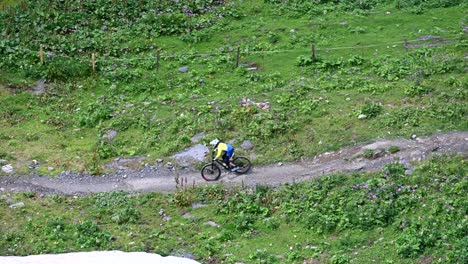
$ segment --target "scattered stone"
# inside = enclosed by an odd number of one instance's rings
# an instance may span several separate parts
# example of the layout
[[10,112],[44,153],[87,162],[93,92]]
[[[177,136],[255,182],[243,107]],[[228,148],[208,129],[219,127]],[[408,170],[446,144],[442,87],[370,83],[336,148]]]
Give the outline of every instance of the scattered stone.
[[280,161],[277,165],[281,167],[281,166],[285,165],[281,162]]
[[344,27],[348,26],[348,22],[346,21],[344,21],[339,24]]
[[256,64],[258,63],[252,62],[243,62],[238,65],[242,67],[243,67],[250,71],[255,71],[259,69],[258,65]]
[[185,73],[188,72],[189,69],[188,66],[184,66],[179,68],[179,72]]
[[157,159],[156,161],[157,163],[161,163],[164,162],[164,159]]
[[254,146],[249,140],[244,140],[242,144],[241,143],[241,148],[245,150],[251,150],[255,147]]
[[412,140],[413,138],[413,140],[417,138],[417,137],[414,133],[411,137]]
[[204,223],[206,224],[204,225],[208,225],[214,227],[219,227],[221,226],[213,221],[209,221]]
[[21,208],[25,206],[26,205],[22,202],[18,202],[20,203],[13,204],[9,206],[9,208],[14,209]]
[[103,137],[104,140],[111,141],[117,136],[117,131],[112,129],[111,129],[107,131]]
[[8,161],[4,159],[0,159],[0,165],[3,164],[4,164]]
[[47,85],[45,80],[38,80],[36,86],[30,88],[31,94],[36,95],[40,95],[46,92]]
[[183,217],[187,219],[189,219],[193,217],[190,213],[186,212],[183,214],[182,215]]
[[374,150],[372,157],[372,159],[376,159],[384,156],[386,152],[386,151],[382,149],[376,149],[378,150]]
[[193,209],[202,208],[200,207],[205,207],[208,205],[201,203],[193,203],[191,207]]
[[13,170],[14,170],[12,165],[10,164],[8,164],[1,167],[2,172],[7,173],[9,174],[13,172]]
[[240,101],[240,105],[243,107],[248,107],[254,105],[258,107],[262,110],[265,111],[270,111],[268,110],[272,107],[271,106],[270,102],[256,102],[249,98],[242,98]]
[[54,168],[50,166],[46,169],[48,169],[48,171],[53,171],[54,169]]
[[166,168],[170,170],[174,169],[174,167],[172,163],[170,162],[169,161],[166,165]]
[[368,117],[364,114],[360,114],[358,117],[358,119],[364,119]]
[[195,255],[194,254],[185,252],[183,249],[179,249],[177,250],[172,252],[170,255],[176,257],[180,257],[188,259],[195,259]]
[[114,170],[139,170],[142,166],[143,163],[146,158],[145,156],[135,156],[137,157],[127,158],[116,158],[105,166],[108,168]]

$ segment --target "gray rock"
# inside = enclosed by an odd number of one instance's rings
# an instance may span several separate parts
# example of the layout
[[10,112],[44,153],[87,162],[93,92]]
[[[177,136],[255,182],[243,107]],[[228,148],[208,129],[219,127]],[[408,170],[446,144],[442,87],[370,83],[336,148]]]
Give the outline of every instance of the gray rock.
[[45,92],[47,85],[45,80],[38,80],[37,85],[33,87],[31,87],[31,93],[34,95],[40,95],[44,93],[46,93]]
[[191,207],[193,208],[191,209],[203,208],[201,207],[205,207],[208,205],[201,203],[193,203]]
[[104,140],[111,141],[117,136],[117,131],[112,129],[111,129],[107,131],[103,137]]
[[14,170],[12,165],[10,164],[8,164],[1,167],[2,172],[7,173],[9,174],[13,172],[13,170]]
[[158,163],[160,163],[164,162],[164,159],[156,159],[157,164]]
[[376,149],[373,154],[372,157],[374,159],[376,159],[384,156],[386,152],[385,150],[381,149]]
[[13,204],[9,206],[9,208],[14,209],[23,207],[26,205],[22,202],[18,202],[20,203]]
[[206,224],[204,225],[208,225],[214,227],[219,227],[221,226],[213,221],[209,221],[204,223]]
[[249,140],[244,140],[242,144],[241,143],[241,148],[245,150],[251,150],[255,147],[254,146]]
[[174,167],[172,163],[170,162],[169,161],[166,165],[166,168],[170,170],[172,170]]
[[201,144],[197,144],[174,155],[172,158],[174,158],[177,163],[178,164],[183,167],[186,167],[205,160],[205,157],[209,150],[207,146]]
[[177,250],[172,252],[170,255],[176,257],[180,257],[190,259],[195,259],[195,255],[194,254],[185,252],[183,249],[179,249]]
[[180,70],[178,71],[184,73],[188,72],[189,69],[188,66],[184,66],[182,67],[181,67],[177,70]]
[[192,143],[198,143],[206,134],[204,132],[200,132],[202,133],[199,133],[192,137],[191,140]]
[[182,216],[187,219],[189,219],[193,217],[190,213],[187,212],[182,215]]
[[257,67],[257,63],[255,62],[241,62],[239,65],[239,66],[249,68]]

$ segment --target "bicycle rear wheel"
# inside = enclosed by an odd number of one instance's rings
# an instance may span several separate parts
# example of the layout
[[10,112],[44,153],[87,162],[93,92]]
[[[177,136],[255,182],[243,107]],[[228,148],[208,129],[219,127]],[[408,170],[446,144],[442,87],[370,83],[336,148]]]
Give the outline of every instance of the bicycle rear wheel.
[[213,163],[208,164],[204,165],[201,171],[201,176],[207,181],[215,181],[220,177],[221,173],[221,169],[216,165]]
[[241,156],[240,156],[233,158],[233,163],[239,168],[234,172],[238,174],[243,174],[247,173],[250,169],[251,167],[251,163],[249,159],[245,157]]

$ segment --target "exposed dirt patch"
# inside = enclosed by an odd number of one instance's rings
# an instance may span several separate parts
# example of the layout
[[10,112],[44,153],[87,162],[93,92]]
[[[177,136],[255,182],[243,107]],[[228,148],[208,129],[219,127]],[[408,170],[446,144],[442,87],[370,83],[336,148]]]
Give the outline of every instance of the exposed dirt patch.
[[342,172],[346,173],[362,171],[374,171],[382,169],[385,165],[397,160],[406,167],[407,173],[411,173],[413,169],[413,163],[421,161],[434,155],[449,154],[467,154],[468,146],[468,131],[437,134],[429,137],[409,139],[396,139],[392,140],[382,139],[350,147],[334,152],[327,152],[310,159],[304,159],[295,163],[279,164],[264,166],[254,166],[251,172],[245,175],[237,175],[233,173],[224,173],[219,181],[212,183],[205,182],[201,177],[199,172],[191,169],[179,170],[169,169],[161,164],[153,166],[146,166],[137,171],[131,170],[120,170],[116,173],[108,174],[99,177],[69,172],[63,172],[54,179],[32,175],[27,177],[0,177],[0,191],[13,192],[29,191],[44,194],[59,194],[76,195],[117,190],[122,190],[140,192],[154,191],[161,192],[171,192],[176,190],[176,178],[179,183],[179,187],[188,187],[211,184],[242,185],[255,185],[259,184],[276,186],[282,184],[309,180],[328,174]]

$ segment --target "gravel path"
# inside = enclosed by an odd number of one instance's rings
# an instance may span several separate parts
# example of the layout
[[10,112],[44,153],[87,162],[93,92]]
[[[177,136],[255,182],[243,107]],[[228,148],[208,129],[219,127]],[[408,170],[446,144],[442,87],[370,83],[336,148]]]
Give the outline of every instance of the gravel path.
[[[285,164],[278,163],[266,166],[255,166],[247,175],[237,175],[233,173],[224,172],[217,182],[207,182],[202,179],[199,171],[188,170],[173,170],[161,165],[144,167],[141,171],[126,171],[100,176],[93,176],[68,172],[61,173],[55,179],[45,176],[16,176],[0,177],[0,192],[34,192],[46,195],[51,194],[80,195],[92,193],[120,190],[139,192],[173,192],[177,189],[176,178],[179,183],[178,187],[197,186],[211,184],[242,185],[254,185],[258,184],[275,186],[283,184],[308,180],[332,173],[344,172],[371,171],[379,170],[396,159],[406,167],[409,174],[412,170],[412,163],[424,160],[433,155],[458,153],[466,156],[468,148],[468,131],[434,135],[429,137],[409,139],[397,139],[391,140],[381,139],[368,143],[345,148],[339,151],[324,153],[313,158]],[[388,151],[391,146],[398,146],[401,150],[393,154]],[[373,153],[373,157],[364,158],[364,154]]]

